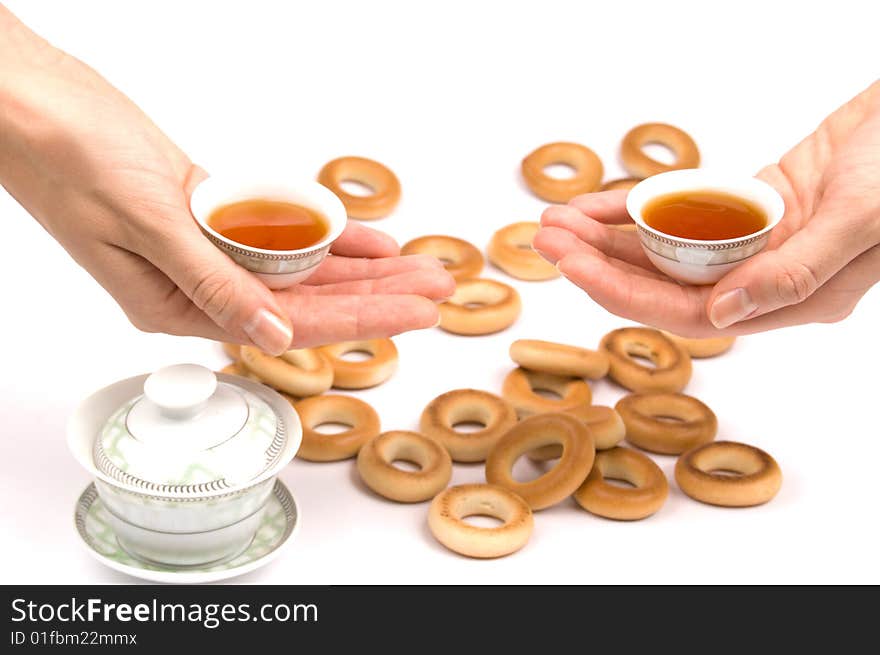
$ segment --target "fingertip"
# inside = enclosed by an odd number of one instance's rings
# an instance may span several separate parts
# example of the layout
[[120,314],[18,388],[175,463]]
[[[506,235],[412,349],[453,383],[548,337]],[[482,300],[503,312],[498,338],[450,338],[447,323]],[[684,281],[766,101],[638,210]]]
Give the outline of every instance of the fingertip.
[[561,220],[567,216],[573,211],[577,211],[572,207],[565,205],[552,205],[543,210],[540,220],[541,226],[557,226]]
[[568,205],[572,207],[593,219],[602,222],[615,223],[629,217],[625,209],[627,190],[623,189],[596,192],[577,196],[569,201]]
[[539,251],[542,250],[542,247],[546,247],[549,231],[545,227],[541,227],[535,234],[531,242],[532,248]]
[[425,329],[436,326],[440,316],[438,307],[436,303],[422,296],[412,296],[410,299],[410,307],[409,316],[411,329]]
[[571,254],[564,257],[557,262],[556,266],[560,273],[567,278],[574,276],[580,277],[584,272],[589,272],[590,266],[590,261],[592,258],[584,254]]
[[343,232],[331,246],[331,253],[343,256],[365,258],[379,258],[392,257],[398,255],[400,250],[399,246],[395,240],[387,234],[360,224],[349,219]]
[[400,255],[400,245],[393,237],[384,232],[373,230],[375,232],[377,257],[392,257]]
[[542,227],[536,233],[532,241],[532,248],[542,256],[545,260],[555,264],[558,260],[556,243],[557,239],[553,235],[558,228],[550,227]]
[[456,279],[444,268],[442,271],[437,273],[438,282],[439,298],[447,299],[454,294],[456,287]]
[[706,302],[707,311],[711,311],[712,307],[718,299],[732,291],[741,288],[752,288],[756,279],[760,280],[763,274],[773,270],[775,251],[765,251],[756,255],[727,273],[712,286]]
[[412,254],[400,256],[413,263],[416,264],[416,268],[431,269],[441,269],[446,270],[442,261],[438,258],[434,256],[425,254]]
[[572,254],[580,252],[589,246],[580,240],[575,235],[564,228],[553,226],[548,226],[540,229],[533,238],[532,247],[547,260],[554,263]]
[[444,268],[423,268],[416,271],[399,275],[387,280],[393,282],[393,286],[380,287],[380,293],[390,294],[399,293],[407,293],[426,297],[435,302],[446,300],[454,293],[456,286],[455,278]]
[[379,230],[365,226],[355,221],[348,220],[340,246],[344,246],[347,251],[352,246],[358,246],[364,249],[362,256],[374,258],[399,256],[400,252],[400,246],[396,240],[388,234]]

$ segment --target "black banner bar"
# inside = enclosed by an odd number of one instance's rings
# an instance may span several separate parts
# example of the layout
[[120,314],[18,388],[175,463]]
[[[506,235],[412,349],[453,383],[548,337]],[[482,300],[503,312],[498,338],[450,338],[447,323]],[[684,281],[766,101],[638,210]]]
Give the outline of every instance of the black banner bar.
[[[457,652],[471,652],[474,634],[495,644],[557,641],[563,634],[591,642],[597,635],[616,638],[623,652],[631,652],[630,645],[649,637],[668,647],[680,639],[699,640],[712,633],[725,642],[743,640],[744,651],[749,640],[760,636],[814,637],[823,631],[833,631],[838,653],[844,643],[875,624],[877,589],[710,587],[447,587],[131,586],[53,587],[0,587],[6,631],[0,638],[0,652],[11,653],[40,649],[117,648],[155,652],[160,648],[178,652],[197,644],[200,652],[207,648],[266,650],[316,647],[326,654],[361,640],[372,654],[378,644],[416,636],[410,650],[434,650],[444,643]],[[854,602],[866,591],[872,602]],[[407,649],[388,646],[387,652]]]

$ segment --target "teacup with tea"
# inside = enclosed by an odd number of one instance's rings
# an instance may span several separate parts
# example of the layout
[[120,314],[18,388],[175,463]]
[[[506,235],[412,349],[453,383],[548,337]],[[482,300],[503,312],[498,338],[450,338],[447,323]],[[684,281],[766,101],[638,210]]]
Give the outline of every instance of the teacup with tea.
[[784,215],[784,201],[775,189],[757,178],[732,175],[706,169],[687,169],[663,173],[647,178],[631,189],[627,197],[627,210],[637,225],[641,244],[650,261],[660,270],[676,280],[697,285],[712,284],[766,246],[771,231]]
[[308,181],[296,183],[264,176],[249,178],[241,176],[220,175],[208,178],[195,189],[190,200],[191,210],[201,229],[212,242],[239,264],[256,275],[270,288],[281,289],[301,282],[311,275],[328,253],[331,245],[341,235],[347,220],[345,208],[337,196],[319,183]]

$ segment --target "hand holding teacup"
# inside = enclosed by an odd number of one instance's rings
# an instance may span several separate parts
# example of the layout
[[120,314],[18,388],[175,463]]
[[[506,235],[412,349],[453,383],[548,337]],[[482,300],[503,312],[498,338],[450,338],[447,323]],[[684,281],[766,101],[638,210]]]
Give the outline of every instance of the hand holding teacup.
[[[85,64],[62,53],[30,31],[0,5],[0,34],[14,34],[15,39],[0,39],[0,57],[9,74],[4,76],[4,98],[14,100],[0,108],[0,182],[115,299],[134,325],[144,331],[196,336],[256,346],[275,355],[289,348],[349,340],[390,336],[406,330],[430,327],[439,320],[435,300],[451,295],[455,283],[436,260],[428,257],[399,257],[399,245],[389,236],[343,219],[334,221],[330,254],[303,283],[275,293],[206,238],[193,218],[188,201],[195,188],[216,186],[190,160],[136,105]],[[53,138],[34,138],[35,126]]]
[[641,224],[639,233],[609,229],[608,225],[631,222],[626,190],[609,191],[579,196],[563,206],[552,206],[545,211],[533,245],[565,275],[612,313],[684,336],[698,337],[745,334],[811,322],[834,322],[846,318],[869,288],[880,279],[880,161],[880,81],[876,83],[827,118],[819,128],[776,163],[762,170],[757,177],[772,186],[784,200],[785,212],[770,234],[765,248],[732,268],[712,286],[683,284],[660,271],[642,246],[647,232]]

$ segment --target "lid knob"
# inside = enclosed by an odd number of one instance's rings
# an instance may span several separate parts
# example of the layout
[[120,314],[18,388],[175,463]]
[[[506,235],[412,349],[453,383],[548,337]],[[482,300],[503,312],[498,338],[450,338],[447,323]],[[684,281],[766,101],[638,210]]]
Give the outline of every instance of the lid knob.
[[192,364],[179,364],[161,368],[149,376],[144,383],[144,394],[148,400],[158,407],[162,414],[170,418],[182,419],[192,417],[199,413],[217,389],[217,378],[213,371],[203,366]]

